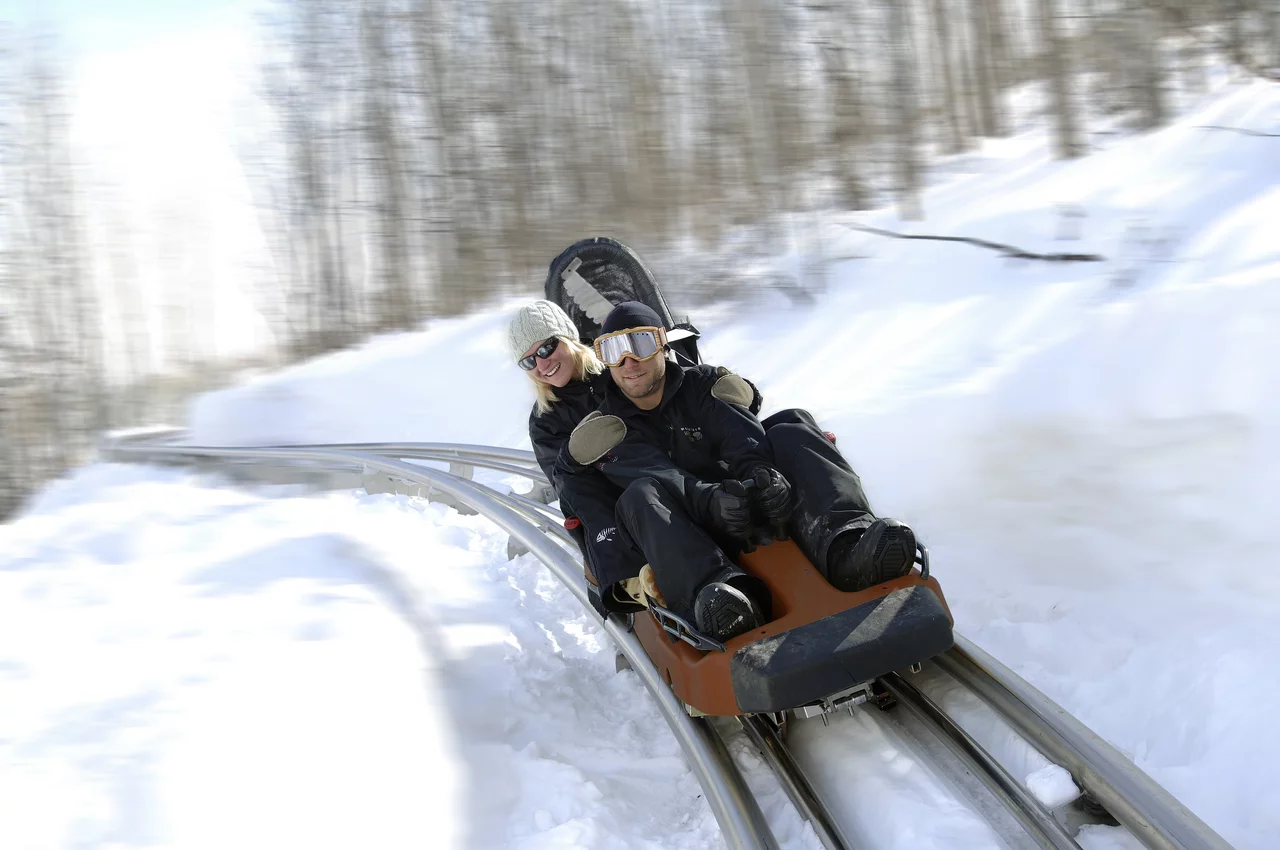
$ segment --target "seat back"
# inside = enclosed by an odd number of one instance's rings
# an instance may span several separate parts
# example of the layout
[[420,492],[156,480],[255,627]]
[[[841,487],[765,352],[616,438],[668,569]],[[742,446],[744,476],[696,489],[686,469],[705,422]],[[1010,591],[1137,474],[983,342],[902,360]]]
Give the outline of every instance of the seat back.
[[652,274],[636,253],[623,244],[609,237],[592,237],[573,243],[551,262],[545,285],[545,297],[560,306],[572,319],[584,344],[591,344],[599,334],[603,320],[613,306],[631,300],[642,302],[654,310],[662,319],[667,329],[671,348],[685,365],[701,363],[697,343],[699,332],[688,320],[676,321]]

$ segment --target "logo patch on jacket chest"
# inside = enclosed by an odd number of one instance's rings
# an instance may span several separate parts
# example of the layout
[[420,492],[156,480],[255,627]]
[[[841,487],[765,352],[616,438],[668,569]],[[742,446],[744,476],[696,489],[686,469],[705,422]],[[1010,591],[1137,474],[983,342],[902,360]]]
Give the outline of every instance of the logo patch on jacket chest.
[[685,437],[692,442],[699,442],[703,437],[702,430],[697,427],[683,427],[679,428]]

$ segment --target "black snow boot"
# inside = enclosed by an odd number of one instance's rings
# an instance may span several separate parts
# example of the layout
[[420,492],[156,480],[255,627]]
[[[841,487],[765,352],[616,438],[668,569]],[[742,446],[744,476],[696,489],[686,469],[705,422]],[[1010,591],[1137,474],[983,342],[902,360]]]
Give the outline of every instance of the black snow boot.
[[698,592],[694,604],[694,622],[700,632],[722,643],[753,629],[763,626],[768,621],[761,605],[753,597],[757,584],[764,586],[760,580],[741,572],[730,575],[727,571],[704,585]]
[[915,562],[916,542],[912,528],[894,519],[883,518],[874,520],[862,533],[855,529],[845,532],[836,537],[829,550],[829,582],[840,591],[860,591],[878,584],[907,575]]

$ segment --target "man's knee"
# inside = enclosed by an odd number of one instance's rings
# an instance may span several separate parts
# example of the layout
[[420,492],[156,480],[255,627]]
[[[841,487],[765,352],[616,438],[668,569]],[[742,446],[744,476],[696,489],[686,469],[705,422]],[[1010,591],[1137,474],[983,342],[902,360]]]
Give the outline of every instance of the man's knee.
[[628,508],[633,508],[649,504],[654,500],[660,490],[660,486],[656,479],[649,477],[641,477],[630,483],[619,497],[618,504]]
[[785,465],[792,456],[816,445],[825,438],[816,428],[799,421],[774,424],[766,432],[766,439],[777,462]]
[[819,427],[811,415],[807,411],[795,409],[780,412],[774,416],[789,415],[766,427],[766,437],[776,453],[786,453],[806,448],[815,449],[826,455],[835,448],[829,435]]
[[630,483],[619,498],[615,513],[618,519],[629,527],[633,527],[638,519],[666,505],[665,492],[658,480],[645,476]]
[[761,424],[766,431],[770,431],[777,426],[786,425],[806,425],[819,431],[817,423],[812,415],[806,409],[792,408],[778,411],[763,420]]
[[803,410],[804,418],[775,425],[766,431],[766,438],[779,470],[790,479],[793,486],[802,488],[820,478],[851,476],[854,484],[858,484],[857,476],[846,458],[822,430],[812,423],[812,418]]

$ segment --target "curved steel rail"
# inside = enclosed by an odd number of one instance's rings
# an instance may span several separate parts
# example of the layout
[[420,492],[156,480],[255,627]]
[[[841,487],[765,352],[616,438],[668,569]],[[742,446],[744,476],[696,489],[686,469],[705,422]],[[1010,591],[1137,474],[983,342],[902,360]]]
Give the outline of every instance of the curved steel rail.
[[[527,517],[535,509],[502,498],[487,488],[449,473],[372,455],[323,449],[256,449],[128,444],[103,447],[105,453],[118,459],[145,460],[204,459],[289,461],[342,469],[376,470],[435,488],[479,511],[518,540],[543,562],[585,608],[590,610],[580,564]],[[758,805],[720,740],[705,719],[691,719],[650,661],[634,634],[609,617],[602,625],[653,695],[663,715],[681,745],[719,823],[728,847],[746,850],[777,850],[778,845]]]
[[[382,443],[280,444],[252,447],[259,450],[322,450],[352,452],[404,459],[409,458],[445,462],[461,462],[520,475],[538,483],[549,484],[532,451],[480,445],[430,442],[388,442]],[[101,441],[100,450],[110,453],[124,448],[160,447],[178,449],[250,448],[188,445],[177,442],[186,438],[188,433],[181,428],[134,429]]]
[[402,457],[424,457],[428,455],[441,455],[455,458],[469,462],[482,458],[524,467],[530,467],[540,481],[545,481],[532,451],[480,445],[427,442],[389,443],[347,443],[288,446],[275,446],[271,448],[297,448],[328,449]]
[[1048,758],[1066,768],[1075,780],[1147,847],[1156,850],[1231,850],[1231,845],[1121,753],[1022,678],[968,640],[957,634],[955,648],[934,659],[938,666],[978,696]]
[[820,796],[783,742],[776,727],[761,715],[746,715],[738,718],[746,734],[759,750],[778,778],[789,798],[803,817],[807,819],[819,840],[827,850],[855,850],[856,845],[849,840],[837,822],[832,818]]
[[1080,846],[1025,787],[931,700],[898,674],[889,674],[879,680],[891,695],[929,727],[957,759],[961,761],[1017,820],[1032,838],[1043,847],[1059,850],[1080,850]]

